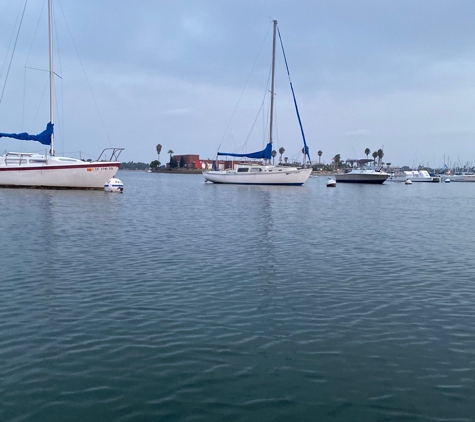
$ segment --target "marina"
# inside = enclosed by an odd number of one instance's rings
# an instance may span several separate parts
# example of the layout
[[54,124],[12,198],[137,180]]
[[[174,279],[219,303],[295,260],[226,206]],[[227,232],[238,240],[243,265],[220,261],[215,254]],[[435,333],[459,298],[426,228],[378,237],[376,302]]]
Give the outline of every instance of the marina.
[[2,4],[0,56],[0,231],[1,235],[0,316],[0,422],[112,421],[117,422],[304,422],[311,421],[336,422],[475,422],[475,262],[473,258],[475,183],[474,90],[472,34],[475,2],[282,2],[153,2],[79,2],[13,0]]

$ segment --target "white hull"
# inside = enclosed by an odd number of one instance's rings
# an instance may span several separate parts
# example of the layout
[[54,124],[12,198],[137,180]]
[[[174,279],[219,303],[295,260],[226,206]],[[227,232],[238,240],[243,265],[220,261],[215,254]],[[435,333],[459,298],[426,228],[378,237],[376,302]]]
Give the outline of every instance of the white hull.
[[120,162],[87,162],[65,157],[52,157],[35,154],[22,154],[16,157],[10,153],[5,161],[5,156],[0,156],[0,187],[7,187],[55,188],[60,189],[104,189],[104,184],[115,175],[120,166]]
[[413,182],[428,182],[430,183],[439,182],[439,178],[430,177],[426,178],[420,177],[414,177],[416,178],[402,176],[400,177],[393,177],[389,179],[388,180],[388,181],[395,182],[404,182],[407,180],[409,180]]
[[260,169],[259,171],[240,172],[238,170],[228,170],[203,172],[203,176],[207,181],[220,184],[264,185],[281,185],[296,186],[304,184],[308,179],[312,170],[311,168],[303,169],[272,166],[239,166],[242,167],[249,167],[249,170]]
[[382,184],[387,180],[390,175],[384,172],[379,172],[372,170],[359,169],[357,170],[353,170],[349,173],[337,174],[335,176],[337,183],[353,183],[376,184]]
[[441,179],[438,177],[434,177],[430,176],[428,172],[424,170],[419,171],[405,171],[404,174],[399,174],[391,176],[388,180],[392,182],[405,182],[406,180],[410,180],[413,182],[421,182],[438,183]]

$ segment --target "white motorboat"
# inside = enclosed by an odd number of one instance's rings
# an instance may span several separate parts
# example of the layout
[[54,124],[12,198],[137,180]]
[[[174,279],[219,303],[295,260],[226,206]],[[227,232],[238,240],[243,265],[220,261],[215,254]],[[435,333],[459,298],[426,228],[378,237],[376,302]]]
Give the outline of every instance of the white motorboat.
[[54,85],[53,52],[52,5],[52,0],[48,0],[49,42],[49,83],[50,121],[44,131],[36,135],[31,135],[25,132],[21,133],[0,133],[0,137],[7,137],[25,141],[36,141],[48,147],[44,154],[17,152],[5,152],[0,158],[0,187],[36,187],[72,189],[103,189],[104,183],[115,175],[120,166],[119,156],[123,148],[106,148],[96,161],[84,161],[76,158],[56,156],[54,149],[54,132],[53,113]]
[[391,174],[388,181],[395,182],[405,182],[406,180],[410,180],[413,182],[425,182],[438,183],[440,182],[440,178],[436,176],[432,176],[425,170],[413,170],[411,171],[406,171],[399,173]]
[[[275,51],[276,49],[277,21],[273,20],[273,39],[270,104],[269,140],[265,149],[257,152],[240,154],[236,153],[218,152],[218,156],[242,157],[259,160],[257,164],[251,163],[241,163],[234,166],[234,168],[220,170],[216,168],[214,170],[203,172],[205,181],[221,184],[269,185],[280,185],[295,186],[304,184],[310,176],[313,168],[307,168],[295,166],[275,166],[270,164],[270,160],[272,156],[272,144],[274,104]],[[306,142],[302,124],[298,110],[292,83],[290,84],[304,145],[304,156],[310,161],[309,151]],[[290,76],[287,64],[284,53],[284,58],[290,81]],[[282,50],[284,52],[282,41],[279,34]]]
[[326,183],[326,186],[329,187],[336,187],[336,180],[329,178],[328,179]]
[[335,174],[336,182],[340,183],[352,183],[375,184],[382,184],[389,178],[390,174],[382,171],[379,167],[369,166],[367,165],[374,160],[368,159],[361,159],[357,160],[346,160],[352,164],[356,163],[358,167],[345,172],[346,173],[339,173]]

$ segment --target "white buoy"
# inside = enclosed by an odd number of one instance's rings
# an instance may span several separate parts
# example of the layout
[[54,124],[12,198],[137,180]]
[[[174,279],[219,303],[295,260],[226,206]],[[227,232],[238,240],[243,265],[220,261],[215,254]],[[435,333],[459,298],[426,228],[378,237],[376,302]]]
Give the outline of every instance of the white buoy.
[[107,192],[115,192],[122,193],[123,191],[123,184],[120,179],[114,177],[114,178],[109,179],[104,185],[104,190]]
[[413,182],[409,179],[406,179],[405,184],[408,185],[412,185]]
[[329,187],[336,187],[336,180],[328,178],[327,183],[326,181],[326,186]]
[[447,179],[444,179],[445,184],[446,183],[450,183],[450,179],[449,178],[445,178]]

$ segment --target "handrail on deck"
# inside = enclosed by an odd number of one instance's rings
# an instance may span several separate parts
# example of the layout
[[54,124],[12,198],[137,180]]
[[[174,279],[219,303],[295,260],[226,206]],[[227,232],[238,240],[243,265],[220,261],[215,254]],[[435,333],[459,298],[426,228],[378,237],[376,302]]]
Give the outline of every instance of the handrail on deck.
[[[105,148],[101,153],[97,161],[108,161],[112,162],[119,161],[119,157],[124,148]],[[106,159],[109,153],[110,151],[110,159]]]

